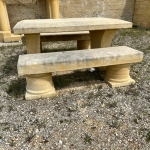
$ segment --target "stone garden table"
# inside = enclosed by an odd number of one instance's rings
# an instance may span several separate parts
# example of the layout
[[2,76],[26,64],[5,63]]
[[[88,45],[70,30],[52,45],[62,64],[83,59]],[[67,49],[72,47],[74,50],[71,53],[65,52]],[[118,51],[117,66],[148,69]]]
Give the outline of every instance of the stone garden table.
[[[25,20],[18,23],[16,25],[14,28],[14,34],[25,34],[27,49],[28,54],[23,55],[19,57],[18,65],[17,66],[19,75],[26,75],[27,84],[26,91],[26,99],[28,100],[48,97],[56,95],[56,92],[53,84],[52,77],[52,72],[61,71],[80,69],[94,67],[100,67],[107,66],[106,72],[104,80],[112,87],[125,86],[136,82],[129,76],[130,70],[130,63],[142,61],[143,57],[143,53],[141,52],[125,46],[121,47],[110,47],[110,44],[114,35],[118,29],[127,28],[131,28],[133,23],[121,20],[106,18],[96,17],[98,18],[77,18],[57,19],[53,19]],[[70,51],[66,51],[47,53],[41,53],[40,33],[51,33],[74,32],[82,32],[85,31],[89,31],[90,38],[91,42],[91,49]],[[102,48],[106,46],[108,48]]]
[[96,18],[76,18],[56,19],[47,19],[29,20],[25,20],[18,22],[14,28],[14,33],[17,34],[24,34],[26,39],[27,51],[30,54],[36,53],[40,53],[41,51],[40,33],[49,33],[53,34],[69,32],[83,32],[88,31],[90,34],[91,48],[99,48],[110,47],[110,45],[115,34],[118,29],[127,28],[132,28],[132,23],[127,21],[116,19],[98,17]]

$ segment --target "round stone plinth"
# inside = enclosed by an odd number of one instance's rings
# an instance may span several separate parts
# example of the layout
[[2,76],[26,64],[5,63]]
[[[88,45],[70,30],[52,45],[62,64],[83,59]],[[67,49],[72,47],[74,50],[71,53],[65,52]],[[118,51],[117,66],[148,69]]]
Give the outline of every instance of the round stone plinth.
[[116,87],[129,85],[135,83],[135,81],[131,78],[129,74],[130,72],[130,64],[121,64],[123,65],[119,65],[109,66],[107,67],[106,74],[104,80],[112,87]]
[[25,96],[26,100],[29,100],[41,98],[45,98],[53,96],[56,96],[56,92],[53,84],[52,78],[52,74],[50,73],[46,74],[42,74],[32,75],[27,75],[26,78],[27,81],[26,94]]

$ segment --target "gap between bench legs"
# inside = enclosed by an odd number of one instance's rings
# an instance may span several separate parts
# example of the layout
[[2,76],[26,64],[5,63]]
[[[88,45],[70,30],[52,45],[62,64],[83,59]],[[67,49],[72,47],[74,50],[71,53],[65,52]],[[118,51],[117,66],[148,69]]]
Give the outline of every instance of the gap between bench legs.
[[112,87],[116,87],[125,86],[135,83],[135,82],[130,76],[130,64],[122,64],[120,65],[116,65],[108,66],[106,70],[105,79],[104,77],[105,82],[109,84]]
[[46,74],[42,74],[26,75],[27,86],[26,89],[26,94],[25,96],[26,100],[30,100],[34,99],[45,98],[56,96],[56,93],[52,79],[52,73],[44,73]]

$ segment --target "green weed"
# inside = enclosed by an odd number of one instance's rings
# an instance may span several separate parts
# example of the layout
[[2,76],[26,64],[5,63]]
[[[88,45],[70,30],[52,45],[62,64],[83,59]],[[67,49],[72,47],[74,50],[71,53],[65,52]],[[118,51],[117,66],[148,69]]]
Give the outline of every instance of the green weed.
[[149,142],[150,142],[150,131],[149,131],[146,136],[146,141]]
[[113,103],[109,103],[105,104],[110,108],[114,108],[117,107],[117,102],[111,102]]
[[59,121],[61,123],[59,124],[66,123],[71,123],[71,120],[65,119],[63,119]]
[[46,126],[46,119],[41,120],[37,119],[33,122],[33,124],[37,125],[38,129],[45,128]]
[[13,106],[14,105],[9,105],[8,108],[8,112],[14,111],[15,110]]
[[13,140],[8,144],[12,147],[16,145],[15,144]]
[[84,143],[88,143],[91,144],[93,139],[91,138],[92,137],[87,134],[85,134],[84,141]]
[[33,132],[29,133],[27,130],[26,133],[27,137],[25,138],[25,142],[29,142],[30,143],[32,139],[33,139],[35,135],[34,136]]

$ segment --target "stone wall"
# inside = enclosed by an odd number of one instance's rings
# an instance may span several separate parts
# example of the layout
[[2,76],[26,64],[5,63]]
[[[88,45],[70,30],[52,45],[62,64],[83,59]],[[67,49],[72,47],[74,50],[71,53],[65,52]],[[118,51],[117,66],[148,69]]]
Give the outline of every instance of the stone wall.
[[[134,0],[59,0],[60,18],[79,17],[99,17],[99,16],[103,17],[114,18],[118,18],[130,21],[132,21],[134,9]],[[46,0],[6,0],[7,2],[7,6],[9,18],[11,26],[11,28],[19,21],[25,19],[42,19],[46,18]]]
[[36,3],[37,0],[6,0],[6,3],[9,4],[29,4]]
[[150,28],[150,0],[136,0],[135,7],[134,15],[134,19],[133,20],[135,25],[147,28]]

